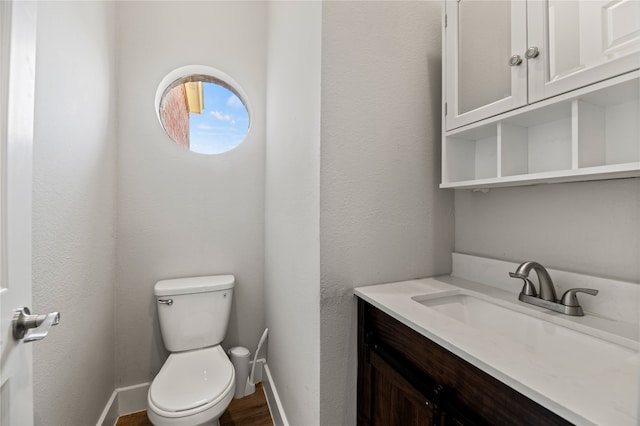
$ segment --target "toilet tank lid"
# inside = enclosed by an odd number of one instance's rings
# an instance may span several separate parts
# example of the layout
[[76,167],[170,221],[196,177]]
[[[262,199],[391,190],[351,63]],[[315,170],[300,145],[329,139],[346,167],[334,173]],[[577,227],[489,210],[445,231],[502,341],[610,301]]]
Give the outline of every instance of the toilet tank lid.
[[154,287],[154,292],[155,296],[164,296],[186,294],[199,293],[229,289],[233,288],[235,283],[235,277],[232,275],[218,275],[214,276],[208,276],[184,278],[173,279],[158,281]]

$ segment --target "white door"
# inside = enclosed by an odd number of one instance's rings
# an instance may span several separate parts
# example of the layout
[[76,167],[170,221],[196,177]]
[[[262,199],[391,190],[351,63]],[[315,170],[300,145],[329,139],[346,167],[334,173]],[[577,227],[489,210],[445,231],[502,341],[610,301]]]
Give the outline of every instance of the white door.
[[14,338],[12,332],[12,318],[15,309],[31,306],[31,180],[34,102],[36,27],[37,2],[15,1],[0,1],[0,185],[1,191],[0,218],[2,225],[0,229],[0,339],[1,362],[0,375],[0,426],[16,426],[33,424],[32,344]]
[[528,59],[529,75],[529,103],[534,102],[563,93],[640,68],[640,0],[528,0],[528,48],[539,51],[538,57]]
[[450,130],[527,104],[527,62],[523,58],[527,43],[526,38],[527,13],[525,1],[515,0],[511,1],[497,0],[446,0],[445,5],[445,42],[444,57],[446,73],[446,88],[445,121],[446,129]]

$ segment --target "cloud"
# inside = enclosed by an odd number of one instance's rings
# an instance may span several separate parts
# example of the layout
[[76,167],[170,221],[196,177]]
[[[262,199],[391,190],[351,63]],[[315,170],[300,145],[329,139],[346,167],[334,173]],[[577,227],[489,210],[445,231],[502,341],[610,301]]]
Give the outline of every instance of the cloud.
[[221,121],[229,122],[231,124],[235,124],[236,122],[234,117],[228,114],[224,114],[219,111],[212,111],[211,114],[212,116]]
[[195,127],[199,130],[213,130],[214,128],[213,126],[206,124],[199,124]]
[[244,106],[242,102],[235,94],[231,94],[231,95],[227,100],[226,105],[227,103],[227,106],[237,109],[245,107]]

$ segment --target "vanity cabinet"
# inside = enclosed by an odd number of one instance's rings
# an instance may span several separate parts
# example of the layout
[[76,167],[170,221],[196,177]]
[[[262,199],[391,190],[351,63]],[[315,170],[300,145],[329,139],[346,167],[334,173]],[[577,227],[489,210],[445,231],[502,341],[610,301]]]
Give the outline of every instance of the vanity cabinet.
[[358,425],[470,425],[506,424],[513,425],[566,425],[570,423],[408,327],[363,300],[358,298],[358,390],[357,421]]
[[640,2],[636,0],[601,1],[597,0],[532,0],[523,1],[445,0],[443,38],[443,109],[442,188],[479,188],[640,176],[640,133],[638,124],[640,88]]

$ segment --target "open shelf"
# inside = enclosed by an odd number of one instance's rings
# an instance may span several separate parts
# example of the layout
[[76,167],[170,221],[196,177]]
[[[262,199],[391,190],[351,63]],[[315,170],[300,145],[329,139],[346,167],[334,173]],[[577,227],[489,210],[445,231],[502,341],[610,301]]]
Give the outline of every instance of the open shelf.
[[467,132],[460,133],[453,137],[447,139],[445,149],[447,153],[447,162],[445,166],[448,180],[453,181],[459,181],[474,180],[497,177],[497,142],[496,125],[483,126],[485,127],[471,129]]
[[575,101],[577,110],[577,135],[578,153],[577,168],[606,165],[621,164],[640,161],[640,102],[640,85],[637,80],[627,82],[611,88],[610,93],[601,90],[579,98]]
[[[537,111],[500,122],[498,128],[501,153],[501,158],[499,176],[510,176],[571,169],[571,105],[568,101],[551,107],[552,111]],[[548,120],[543,121],[540,112],[545,116],[548,115]]]
[[443,140],[443,172],[441,188],[481,188],[640,176],[640,71],[632,73],[600,83],[536,104],[445,133]]

